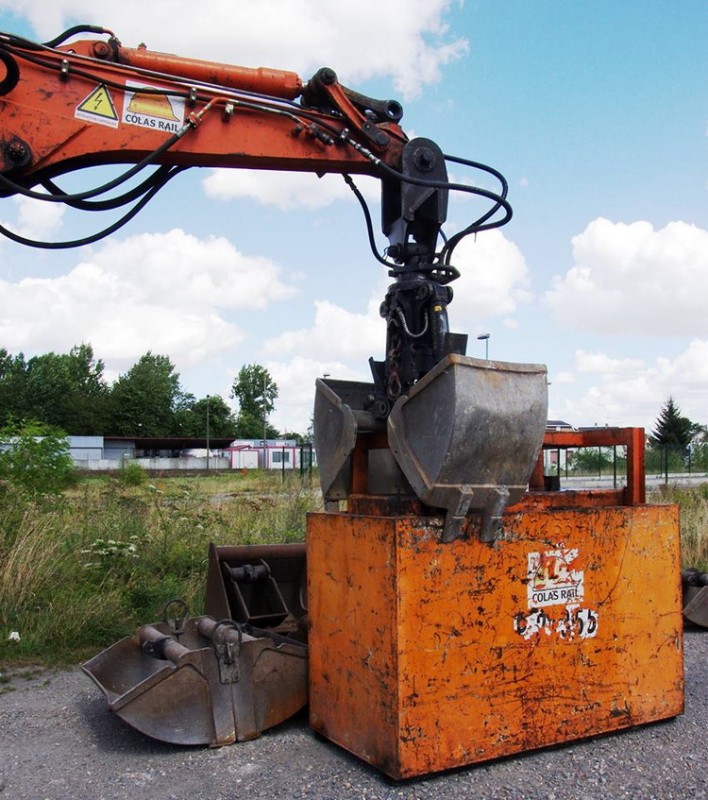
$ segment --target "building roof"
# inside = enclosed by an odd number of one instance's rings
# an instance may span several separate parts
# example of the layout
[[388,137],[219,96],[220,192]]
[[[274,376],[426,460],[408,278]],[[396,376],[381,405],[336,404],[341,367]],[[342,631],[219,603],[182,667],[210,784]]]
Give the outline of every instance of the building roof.
[[[104,436],[104,442],[133,443],[137,449],[156,450],[178,450],[206,448],[207,438],[185,437],[141,437],[119,436]],[[233,440],[233,437],[213,437],[209,436],[209,449],[223,449],[229,446]]]

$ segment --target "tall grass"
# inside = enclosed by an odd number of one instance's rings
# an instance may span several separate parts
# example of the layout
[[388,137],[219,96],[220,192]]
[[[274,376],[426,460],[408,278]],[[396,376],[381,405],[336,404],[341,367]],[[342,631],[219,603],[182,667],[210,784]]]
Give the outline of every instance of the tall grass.
[[[205,586],[208,543],[247,544],[304,541],[307,511],[321,508],[321,497],[313,482],[304,484],[296,477],[252,472],[197,478],[171,478],[133,483],[111,478],[89,478],[59,498],[34,500],[6,485],[0,485],[0,661],[19,663],[69,663],[89,657],[123,636],[132,635],[139,625],[159,619],[164,605],[173,598],[184,598],[193,614],[201,613]],[[708,484],[693,488],[665,487],[650,494],[649,502],[676,503],[681,507],[682,564],[708,571]],[[12,631],[19,633],[20,642],[8,639]]]
[[677,485],[667,485],[648,493],[648,501],[658,503],[672,503],[680,506],[680,518],[682,563],[684,567],[695,567],[708,573],[708,483],[692,487]]
[[[0,487],[0,659],[65,663],[83,658],[131,633],[140,625],[160,618],[163,605],[173,598],[185,599],[193,614],[201,613],[209,542],[232,544],[304,541],[306,512],[321,507],[320,495],[312,484],[303,484],[296,475],[286,483],[280,476],[249,473],[199,479],[172,478],[133,486],[115,479],[88,479],[64,497],[37,501],[13,491],[11,487]],[[8,639],[12,630],[19,634],[20,642]]]

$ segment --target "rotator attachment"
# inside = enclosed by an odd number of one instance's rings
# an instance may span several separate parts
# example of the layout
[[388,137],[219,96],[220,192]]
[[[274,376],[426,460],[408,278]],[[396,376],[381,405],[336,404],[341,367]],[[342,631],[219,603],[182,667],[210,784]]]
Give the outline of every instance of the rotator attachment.
[[500,519],[505,508],[522,497],[541,451],[547,416],[547,375],[545,366],[480,360],[452,353],[443,358],[434,368],[397,400],[385,424],[365,409],[375,389],[374,385],[317,379],[314,419],[315,442],[325,502],[335,503],[353,493],[355,449],[369,437],[378,436],[382,443],[368,449],[368,472],[365,490],[371,494],[414,495],[431,510],[444,510],[443,541],[448,542],[465,536],[465,519],[472,513],[482,514],[481,541],[493,541],[500,536]]

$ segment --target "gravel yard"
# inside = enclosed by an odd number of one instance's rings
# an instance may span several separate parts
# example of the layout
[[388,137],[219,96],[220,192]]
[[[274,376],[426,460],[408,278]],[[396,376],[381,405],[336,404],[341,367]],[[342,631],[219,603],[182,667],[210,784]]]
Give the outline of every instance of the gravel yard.
[[708,796],[706,754],[708,707],[708,632],[692,631],[685,635],[686,713],[679,718],[580,743],[449,772],[413,782],[393,783],[364,763],[312,734],[304,714],[254,741],[220,749],[180,748],[149,740],[109,713],[99,690],[78,670],[5,677],[0,689],[0,800],[229,800],[251,798],[401,799],[432,798],[439,800],[466,797],[481,800],[612,800],[629,797],[633,800],[705,800]]

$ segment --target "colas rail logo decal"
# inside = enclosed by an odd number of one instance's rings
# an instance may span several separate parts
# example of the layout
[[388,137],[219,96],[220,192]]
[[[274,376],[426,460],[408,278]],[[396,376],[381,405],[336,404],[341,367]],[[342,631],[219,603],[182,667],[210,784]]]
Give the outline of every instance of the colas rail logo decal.
[[127,82],[122,120],[126,124],[172,133],[178,132],[185,122],[185,100],[180,97],[174,97],[159,91],[162,87],[132,82]]
[[[528,553],[527,566],[527,602],[529,611],[517,614],[514,621],[514,629],[527,640],[543,634],[566,640],[590,638],[596,636],[598,625],[597,611],[582,607],[585,593],[584,571],[578,568],[579,552],[578,548],[564,548],[560,546],[555,550]],[[562,610],[552,608],[562,606]]]
[[584,596],[584,572],[572,566],[578,557],[579,549],[558,549],[539,553],[529,553],[528,558],[527,590],[529,608],[539,608],[553,605],[580,602]]

